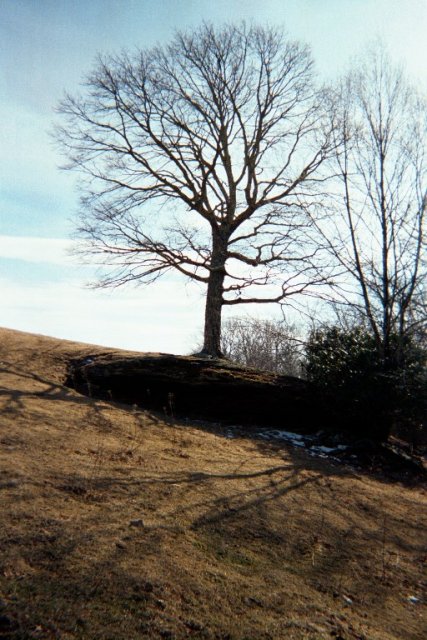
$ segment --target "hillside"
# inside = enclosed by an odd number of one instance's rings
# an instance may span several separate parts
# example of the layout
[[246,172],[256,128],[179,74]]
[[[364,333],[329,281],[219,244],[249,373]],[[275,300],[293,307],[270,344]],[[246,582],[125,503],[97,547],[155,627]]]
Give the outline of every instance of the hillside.
[[331,638],[346,640],[422,640],[427,628],[425,586],[427,499],[423,486],[406,486],[307,454],[304,450],[247,437],[227,438],[222,426],[174,420],[171,416],[84,396],[64,386],[70,362],[94,354],[107,355],[121,352],[2,329],[0,333],[0,491],[2,510],[0,533],[0,639],[123,640],[143,638],[230,640],[320,640]]

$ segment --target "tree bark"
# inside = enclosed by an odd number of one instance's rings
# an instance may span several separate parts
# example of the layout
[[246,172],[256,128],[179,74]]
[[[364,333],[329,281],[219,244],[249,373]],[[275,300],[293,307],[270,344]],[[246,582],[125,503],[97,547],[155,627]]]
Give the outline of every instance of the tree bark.
[[215,358],[219,358],[223,356],[221,349],[221,317],[223,302],[223,286],[226,273],[225,268],[225,264],[227,256],[228,236],[226,237],[217,230],[213,230],[213,234],[211,262],[206,298],[204,333],[204,342],[201,354]]

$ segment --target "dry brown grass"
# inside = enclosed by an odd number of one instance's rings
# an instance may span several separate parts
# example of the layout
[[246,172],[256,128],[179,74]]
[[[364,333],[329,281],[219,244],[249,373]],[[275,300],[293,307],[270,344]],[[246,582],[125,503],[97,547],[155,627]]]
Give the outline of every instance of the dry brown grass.
[[[242,438],[231,440],[191,424],[176,423],[147,412],[83,397],[62,385],[68,360],[105,349],[0,329],[0,489],[1,503],[0,558],[0,638],[26,639],[37,638],[124,640],[143,638],[198,638],[231,640],[355,638],[412,640],[424,638],[426,605],[422,570],[425,563],[426,493],[421,487],[409,488],[310,457],[301,451]],[[420,599],[412,604],[408,596]]]

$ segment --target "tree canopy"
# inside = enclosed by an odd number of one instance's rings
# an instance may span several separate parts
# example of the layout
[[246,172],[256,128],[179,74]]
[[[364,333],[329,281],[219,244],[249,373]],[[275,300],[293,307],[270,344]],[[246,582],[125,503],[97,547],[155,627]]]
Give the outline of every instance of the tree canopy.
[[314,208],[320,204],[325,177],[320,170],[337,143],[328,126],[322,98],[313,79],[313,62],[308,47],[287,39],[280,30],[243,25],[218,28],[205,24],[193,32],[177,33],[168,45],[109,57],[100,57],[80,96],[66,96],[59,109],[66,122],[58,130],[58,138],[69,159],[68,167],[81,171],[83,194],[79,231],[89,253],[99,257],[106,267],[99,284],[112,287],[133,281],[150,282],[172,269],[206,286],[204,352],[215,356],[220,354],[221,309],[225,305],[280,302],[292,294],[306,292],[326,280],[318,258],[321,247],[312,238]]
[[335,224],[321,227],[323,239],[328,242],[331,256],[344,271],[346,287],[340,298],[363,319],[376,340],[377,346],[386,358],[393,335],[404,336],[425,327],[427,319],[425,301],[426,265],[427,163],[427,102],[405,78],[402,70],[393,64],[381,46],[369,51],[363,62],[343,79],[332,93],[330,113],[339,142],[334,160],[334,170],[338,178],[336,190],[331,194],[333,203],[330,218]]
[[310,50],[276,29],[242,24],[218,28],[206,23],[194,31],[177,33],[167,45],[98,59],[81,95],[65,97],[58,110],[65,120],[56,135],[69,161],[67,167],[80,171],[82,195],[79,231],[85,251],[104,265],[98,286],[118,286],[129,282],[150,283],[171,269],[207,287],[203,352],[214,357],[221,354],[221,314],[224,306],[258,303],[283,303],[296,294],[313,294],[326,283],[331,284],[331,273],[342,275],[340,298],[366,321],[380,349],[387,350],[388,336],[404,333],[425,324],[425,219],[427,203],[427,113],[426,104],[379,48],[332,89],[318,90]]

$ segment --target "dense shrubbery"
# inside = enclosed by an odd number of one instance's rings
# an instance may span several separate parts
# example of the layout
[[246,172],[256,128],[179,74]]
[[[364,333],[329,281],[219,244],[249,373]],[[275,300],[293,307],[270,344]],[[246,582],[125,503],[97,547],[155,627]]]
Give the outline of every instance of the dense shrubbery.
[[376,441],[385,441],[392,430],[405,434],[407,438],[415,443],[422,436],[423,422],[426,411],[426,353],[418,343],[409,337],[391,336],[386,355],[382,353],[372,335],[363,326],[346,329],[330,326],[312,331],[306,346],[306,372],[308,379],[314,383],[329,404],[334,428],[341,428],[356,437],[364,438],[368,437]]
[[323,326],[312,331],[308,337],[303,355],[302,343],[294,327],[283,322],[247,318],[232,318],[225,322],[222,340],[222,349],[225,356],[231,360],[240,364],[285,374],[306,377],[317,389],[317,401],[322,409],[322,423],[329,426],[332,431],[346,432],[350,436],[358,440],[370,439],[375,442],[384,442],[392,432],[415,446],[427,444],[426,416],[427,412],[427,349],[420,336],[405,336],[391,335],[386,349],[380,348],[374,336],[363,326]]

